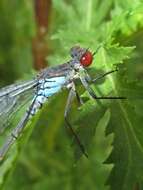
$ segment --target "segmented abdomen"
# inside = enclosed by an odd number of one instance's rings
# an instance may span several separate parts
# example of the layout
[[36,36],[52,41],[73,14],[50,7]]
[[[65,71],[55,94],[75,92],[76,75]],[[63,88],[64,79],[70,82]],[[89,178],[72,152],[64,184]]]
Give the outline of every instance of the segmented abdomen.
[[39,82],[39,88],[33,100],[34,102],[33,108],[30,110],[30,114],[31,116],[35,115],[36,112],[40,109],[43,104],[44,103],[45,103],[48,98],[61,90],[61,89],[65,83],[65,77],[53,77],[55,78],[41,79]]

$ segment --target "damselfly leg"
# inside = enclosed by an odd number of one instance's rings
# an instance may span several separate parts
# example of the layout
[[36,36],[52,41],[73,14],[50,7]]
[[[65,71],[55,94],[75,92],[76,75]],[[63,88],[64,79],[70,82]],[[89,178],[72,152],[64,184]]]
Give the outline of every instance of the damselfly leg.
[[82,101],[77,92],[75,88],[75,86],[73,82],[72,85],[70,88],[70,89],[66,105],[65,110],[64,116],[66,124],[68,125],[65,125],[69,128],[71,133],[74,137],[82,152],[87,158],[88,156],[85,150],[84,146],[81,142],[78,136],[73,129],[71,124],[70,123],[68,119],[68,114],[70,110],[72,102],[75,96],[76,98],[77,96],[77,100],[78,100],[80,104]]
[[92,88],[90,87],[90,83],[95,83],[96,81],[101,79],[102,78],[103,78],[108,75],[119,70],[116,70],[118,69],[110,71],[98,76],[98,77],[94,79],[90,79],[90,75],[89,77],[87,73],[84,73],[87,75],[83,76],[80,76],[80,79],[84,87],[92,98],[95,99],[127,99],[126,97],[118,96],[117,97],[111,96],[106,96],[108,97],[104,96],[102,97],[96,96],[96,95]]
[[77,91],[75,88],[75,92],[76,96],[79,106],[83,105],[84,103]]
[[110,74],[118,71],[118,69],[114,69],[116,70],[112,70],[103,74],[101,74],[95,78],[88,82],[94,83],[99,80]]

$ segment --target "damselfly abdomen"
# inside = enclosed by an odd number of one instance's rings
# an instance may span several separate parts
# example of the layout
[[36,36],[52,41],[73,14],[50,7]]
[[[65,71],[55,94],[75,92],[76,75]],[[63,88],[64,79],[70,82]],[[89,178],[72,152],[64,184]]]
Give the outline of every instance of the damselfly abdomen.
[[83,103],[76,89],[75,80],[79,79],[84,87],[88,92],[90,96],[94,99],[125,99],[125,97],[97,97],[94,92],[90,86],[90,84],[103,77],[117,70],[115,70],[108,72],[103,75],[101,75],[95,79],[91,79],[85,68],[92,64],[93,58],[93,54],[88,49],[82,48],[78,46],[74,46],[71,50],[71,57],[72,57],[70,61],[64,64],[58,66],[45,69],[36,76],[32,81],[22,82],[18,84],[13,84],[9,86],[5,87],[0,90],[0,119],[1,117],[0,131],[4,131],[7,126],[5,121],[3,121],[3,116],[10,118],[13,112],[17,110],[21,104],[21,101],[30,91],[33,96],[30,105],[22,119],[9,135],[4,145],[0,150],[0,159],[2,160],[11,146],[13,144],[23,131],[27,123],[31,117],[37,113],[37,112],[42,106],[50,97],[64,88],[69,89],[69,95],[68,97],[64,116],[66,123],[74,137],[84,155],[87,156],[84,147],[80,141],[80,140],[74,131],[67,117],[68,113],[70,109],[73,98],[76,97],[79,103],[81,104]]

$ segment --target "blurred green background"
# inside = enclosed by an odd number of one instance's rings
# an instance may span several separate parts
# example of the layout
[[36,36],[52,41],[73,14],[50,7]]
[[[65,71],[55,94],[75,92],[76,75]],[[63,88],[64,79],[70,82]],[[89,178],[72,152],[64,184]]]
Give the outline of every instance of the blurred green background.
[[[5,161],[0,166],[0,189],[9,190],[53,190],[57,189],[66,190],[108,190],[106,189],[135,190],[142,189],[143,171],[143,167],[142,163],[143,157],[143,130],[141,129],[143,118],[142,107],[143,105],[142,100],[136,100],[132,97],[142,97],[143,81],[143,42],[143,4],[141,0],[82,0],[38,0],[20,0],[0,0],[0,83],[1,87],[20,80],[26,80],[31,78],[36,75],[36,72],[46,66],[51,66],[61,64],[70,59],[69,50],[73,45],[78,44],[84,47],[88,47],[94,52],[100,43],[103,46],[95,56],[94,63],[89,72],[92,76],[112,70],[117,66],[119,67],[119,72],[98,83],[95,90],[98,95],[123,95],[129,97],[129,101],[124,102],[118,101],[102,101],[100,105],[93,100],[91,100],[81,87],[78,87],[86,104],[78,109],[75,101],[69,118],[76,129],[86,148],[89,156],[89,160],[80,154],[79,150],[71,136],[66,129],[63,117],[66,100],[68,93],[67,91],[61,92],[52,98],[32,120],[28,125],[22,137],[17,143],[9,152]],[[5,137],[0,136],[1,145],[3,144]],[[18,117],[22,116],[21,112]]]

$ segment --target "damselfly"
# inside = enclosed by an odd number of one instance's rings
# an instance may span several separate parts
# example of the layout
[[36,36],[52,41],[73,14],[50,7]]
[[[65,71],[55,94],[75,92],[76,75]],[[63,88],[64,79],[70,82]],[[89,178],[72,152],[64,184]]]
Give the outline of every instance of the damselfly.
[[[0,150],[0,160],[2,160],[10,148],[21,134],[30,118],[35,115],[45,102],[52,96],[57,93],[64,88],[69,89],[69,93],[65,110],[64,118],[65,118],[66,125],[70,130],[81,150],[84,155],[87,156],[84,147],[81,142],[79,138],[73,129],[67,117],[70,110],[71,104],[74,97],[76,97],[79,103],[84,104],[76,89],[75,80],[79,79],[86,90],[93,99],[127,99],[124,97],[97,97],[90,85],[92,83],[94,83],[99,79],[118,70],[113,70],[106,73],[94,79],[89,76],[86,69],[88,66],[92,64],[94,54],[99,50],[97,49],[93,55],[89,49],[79,47],[79,46],[72,47],[70,52],[71,56],[71,60],[68,62],[61,65],[45,69],[36,76],[35,79],[17,84],[13,84],[3,88],[0,91],[0,118],[2,118],[5,114],[7,118],[11,116],[11,115],[21,103],[21,97],[30,92],[34,94],[30,105],[25,114],[21,120],[18,124],[12,131],[6,140],[5,144],[3,146]],[[4,130],[5,126],[5,121],[0,124],[1,127],[0,130]]]

